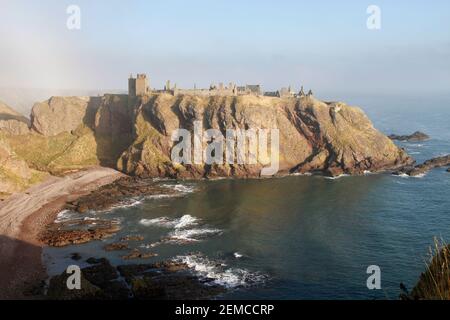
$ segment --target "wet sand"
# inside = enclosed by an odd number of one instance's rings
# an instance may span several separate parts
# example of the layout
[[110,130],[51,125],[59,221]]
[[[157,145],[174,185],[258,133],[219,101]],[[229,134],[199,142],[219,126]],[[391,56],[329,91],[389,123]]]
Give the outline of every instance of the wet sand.
[[63,177],[50,177],[45,181],[30,188],[23,192],[15,194],[0,203],[0,299],[26,299],[24,292],[46,278],[45,270],[41,260],[42,244],[37,240],[37,236],[44,227],[55,219],[56,214],[60,211],[67,201],[72,201],[104,185],[111,183],[124,175],[115,170],[101,167],[94,167],[85,170],[69,174]]

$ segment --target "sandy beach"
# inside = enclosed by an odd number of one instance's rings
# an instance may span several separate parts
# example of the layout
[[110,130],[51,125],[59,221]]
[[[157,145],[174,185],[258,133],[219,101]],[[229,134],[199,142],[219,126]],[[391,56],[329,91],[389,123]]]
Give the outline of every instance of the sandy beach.
[[34,186],[23,192],[14,194],[0,203],[0,285],[2,289],[0,293],[0,299],[26,299],[24,292],[29,289],[39,281],[45,279],[46,275],[44,267],[41,260],[42,244],[37,240],[37,236],[43,227],[54,220],[56,214],[61,210],[65,203],[86,194],[123,176],[120,172],[112,169],[100,167],[93,167],[85,170],[69,174],[63,177],[51,176],[43,182]]

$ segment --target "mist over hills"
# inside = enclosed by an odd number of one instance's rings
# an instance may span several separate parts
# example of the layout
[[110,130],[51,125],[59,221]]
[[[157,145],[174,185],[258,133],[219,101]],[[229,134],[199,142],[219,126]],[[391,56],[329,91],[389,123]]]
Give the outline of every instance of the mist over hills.
[[121,94],[126,92],[125,90],[117,89],[92,90],[86,89],[56,89],[34,88],[14,88],[0,87],[0,101],[7,105],[28,118],[30,115],[31,110],[34,104],[38,102],[47,100],[51,96],[101,96],[107,93]]

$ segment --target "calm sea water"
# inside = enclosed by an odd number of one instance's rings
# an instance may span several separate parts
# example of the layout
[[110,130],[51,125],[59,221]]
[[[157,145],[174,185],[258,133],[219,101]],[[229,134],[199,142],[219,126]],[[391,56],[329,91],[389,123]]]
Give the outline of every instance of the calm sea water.
[[[124,264],[119,252],[107,253],[101,248],[107,243],[116,241],[125,235],[138,234],[145,236],[145,241],[133,244],[142,250],[159,253],[159,257],[144,262],[165,259],[179,259],[189,263],[197,274],[214,278],[216,282],[231,288],[223,298],[280,299],[396,299],[400,293],[398,285],[402,282],[411,289],[424,269],[434,236],[450,241],[450,175],[444,168],[434,170],[420,178],[408,178],[382,174],[333,179],[317,176],[297,176],[266,180],[227,180],[191,182],[161,181],[160,183],[180,191],[177,197],[151,197],[135,202],[133,206],[115,209],[108,213],[90,213],[90,217],[105,217],[119,220],[123,228],[116,238],[63,249],[47,248],[44,255],[50,273],[60,272],[69,264],[75,263],[68,258],[71,252],[80,252],[85,259],[91,256],[108,256],[114,263]],[[386,133],[406,134],[420,129],[432,136],[432,140],[416,143],[401,143],[418,162],[440,155],[450,153],[450,97],[396,98],[356,98],[350,99],[350,103],[362,106],[377,128]],[[381,269],[381,290],[368,290],[366,268],[370,265],[378,265]],[[157,242],[169,236],[171,241]],[[182,240],[191,242],[179,244]]]

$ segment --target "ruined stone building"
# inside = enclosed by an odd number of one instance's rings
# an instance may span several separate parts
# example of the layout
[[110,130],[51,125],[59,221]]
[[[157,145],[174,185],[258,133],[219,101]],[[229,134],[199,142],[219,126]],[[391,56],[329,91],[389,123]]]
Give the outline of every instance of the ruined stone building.
[[248,85],[237,87],[238,94],[244,95],[247,94],[260,95],[262,94],[261,85],[250,85],[246,84]]
[[306,95],[304,89],[303,85],[298,93],[297,93],[291,89],[290,85],[288,88],[284,87],[279,90],[275,91],[268,92],[264,92],[264,96],[277,97],[283,98],[288,97],[296,97],[294,98],[301,97],[299,98],[306,97],[310,97],[314,95],[310,89]]
[[304,97],[305,95],[304,89],[302,85],[301,88],[301,89],[298,95],[300,97]]
[[149,93],[150,91],[149,80],[146,75],[147,74],[137,74],[136,78],[133,78],[133,75],[130,75],[128,82],[128,91],[130,96],[142,96]]
[[[311,89],[306,95],[302,86],[299,93],[294,92],[291,88],[291,86],[282,88],[279,90],[272,92],[263,92],[260,84],[253,85],[237,86],[235,83],[231,82],[226,86],[222,83],[217,84],[212,84],[207,88],[197,88],[195,84],[192,89],[177,88],[177,85],[171,85],[171,81],[167,80],[163,90],[154,90],[154,92],[163,92],[171,94],[175,96],[180,95],[216,96],[256,95],[257,96],[261,95],[284,98],[287,97],[309,97],[313,95]],[[142,96],[150,93],[149,78],[144,74],[137,74],[136,79],[131,74],[128,81],[129,91],[129,95],[132,97]]]
[[286,87],[281,88],[278,92],[277,90],[277,96],[281,98],[288,97],[294,97],[296,96],[295,92],[292,91],[290,86],[286,88]]
[[231,82],[226,86],[222,83],[217,84],[212,84],[208,87],[210,88],[198,89],[195,84],[193,89],[184,89],[170,86],[170,81],[167,81],[165,86],[164,91],[174,95],[187,94],[191,95],[208,96],[232,96],[253,94],[256,95],[261,95],[262,93],[260,85],[248,85],[240,87],[235,84]]

